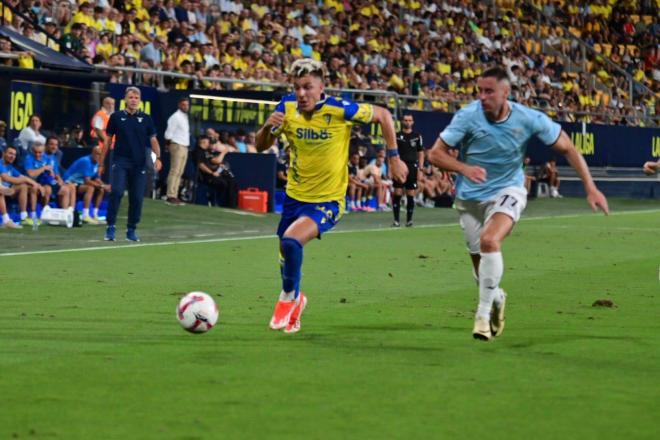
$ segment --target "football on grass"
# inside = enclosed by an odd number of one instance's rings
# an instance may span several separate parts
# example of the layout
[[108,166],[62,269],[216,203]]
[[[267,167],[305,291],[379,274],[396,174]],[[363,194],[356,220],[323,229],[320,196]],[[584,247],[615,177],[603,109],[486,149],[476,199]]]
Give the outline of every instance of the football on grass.
[[213,328],[217,322],[219,313],[217,305],[211,296],[203,292],[191,292],[184,296],[179,302],[176,313],[177,319],[183,328],[188,331],[194,333],[203,333]]

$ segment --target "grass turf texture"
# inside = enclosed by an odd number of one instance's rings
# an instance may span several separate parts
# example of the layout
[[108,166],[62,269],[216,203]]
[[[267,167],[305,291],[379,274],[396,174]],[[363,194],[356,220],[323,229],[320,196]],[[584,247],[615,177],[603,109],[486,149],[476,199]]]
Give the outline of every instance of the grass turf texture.
[[[288,335],[266,329],[279,286],[275,238],[141,247],[99,243],[103,227],[87,227],[77,230],[43,227],[37,232],[0,231],[1,253],[96,246],[119,249],[0,257],[2,304],[0,311],[0,438],[131,439],[276,438],[566,438],[656,438],[660,374],[660,335],[657,316],[659,247],[654,244],[660,225],[660,213],[656,201],[611,200],[615,212],[649,209],[653,211],[608,216],[588,215],[584,200],[534,200],[504,247],[505,273],[502,285],[510,293],[505,334],[493,343],[472,341],[471,331],[477,295],[454,211],[437,209],[417,209],[416,224],[429,227],[357,233],[348,231],[386,227],[392,220],[388,214],[349,214],[340,225],[345,234],[329,234],[305,248],[303,288],[310,298],[300,334]],[[199,207],[169,207],[149,201],[141,233],[147,244],[180,240],[207,240],[273,234],[277,216],[252,217]],[[193,289],[210,292],[221,306],[219,326],[206,335],[190,335],[177,326],[174,311],[180,296]],[[593,308],[593,301],[612,298],[617,308]],[[556,214],[568,217],[533,219]]]

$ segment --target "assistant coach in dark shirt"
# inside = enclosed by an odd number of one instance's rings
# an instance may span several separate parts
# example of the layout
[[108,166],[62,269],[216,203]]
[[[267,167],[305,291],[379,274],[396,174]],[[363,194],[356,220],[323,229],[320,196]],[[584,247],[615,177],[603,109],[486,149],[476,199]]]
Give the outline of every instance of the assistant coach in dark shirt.
[[157,140],[155,126],[150,116],[139,110],[141,98],[140,88],[135,87],[127,87],[125,94],[126,109],[111,114],[106,130],[108,137],[115,136],[113,158],[110,168],[112,188],[110,196],[107,217],[107,228],[104,240],[115,241],[115,225],[118,211],[123,194],[127,185],[129,194],[129,204],[126,239],[135,242],[140,241],[135,231],[140,220],[147,175],[147,167],[151,165],[150,150],[157,156],[154,165],[155,172],[160,171],[162,165],[160,159],[160,147]]
[[397,145],[401,160],[408,166],[408,173],[406,181],[402,183],[395,181],[393,185],[394,187],[393,201],[394,227],[399,227],[400,223],[400,206],[404,186],[406,190],[407,200],[406,208],[407,212],[407,217],[406,226],[410,228],[413,224],[412,220],[414,207],[414,197],[417,189],[418,173],[419,168],[423,165],[424,160],[423,143],[421,134],[415,133],[412,129],[414,122],[412,115],[404,115],[402,123],[402,129],[397,135]]

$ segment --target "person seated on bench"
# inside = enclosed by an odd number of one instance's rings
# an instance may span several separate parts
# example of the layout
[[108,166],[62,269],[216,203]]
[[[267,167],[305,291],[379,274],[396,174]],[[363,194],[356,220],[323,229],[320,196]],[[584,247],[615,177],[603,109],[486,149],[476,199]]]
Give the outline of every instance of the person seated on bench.
[[35,180],[46,189],[42,198],[42,205],[46,206],[50,201],[51,194],[56,194],[59,207],[64,209],[75,208],[76,198],[76,187],[74,184],[66,183],[62,179],[54,156],[47,156],[45,153],[45,146],[39,141],[35,141],[32,146],[32,153],[28,155],[25,161],[25,169],[28,176]]
[[198,177],[200,181],[211,187],[215,192],[216,198],[211,202],[216,206],[218,196],[223,202],[223,206],[231,208],[236,208],[238,199],[237,188],[234,176],[229,169],[229,166],[223,160],[228,150],[218,151],[210,146],[209,138],[206,136],[199,136],[197,146],[193,154],[199,172]]
[[[50,188],[47,189],[34,180],[27,176],[20,173],[14,165],[17,157],[17,150],[15,146],[8,146],[5,151],[0,162],[0,178],[4,187],[14,190],[4,195],[12,198],[18,202],[20,213],[20,220],[22,225],[30,225],[39,224],[39,220],[37,217],[37,203],[39,197],[45,197],[49,192]],[[32,214],[28,217],[27,207],[29,202]]]
[[550,196],[554,198],[560,198],[562,197],[559,193],[560,180],[558,175],[558,171],[556,165],[556,159],[550,159],[543,167],[539,181],[543,182],[547,182],[550,187]]
[[[110,193],[111,189],[110,185],[104,183],[98,173],[99,169],[99,163],[102,154],[101,147],[97,146],[92,150],[92,154],[77,159],[69,168],[64,176],[64,181],[68,184],[75,184],[77,187],[77,193],[83,195],[83,207],[82,222],[89,224],[96,225],[106,223],[99,216],[99,208],[103,200],[106,193]],[[92,204],[93,197],[95,201],[95,208]]]

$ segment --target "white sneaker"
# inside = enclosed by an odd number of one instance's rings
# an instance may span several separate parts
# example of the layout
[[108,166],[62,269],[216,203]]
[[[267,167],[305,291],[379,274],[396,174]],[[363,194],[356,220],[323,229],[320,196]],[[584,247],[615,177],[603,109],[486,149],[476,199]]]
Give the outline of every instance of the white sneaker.
[[95,219],[91,217],[87,216],[82,218],[82,222],[88,224],[94,225],[98,225],[100,223]]
[[489,341],[492,337],[490,322],[486,318],[476,317],[473,330],[473,335],[474,339],[485,341]]
[[500,336],[503,332],[505,324],[505,314],[506,298],[506,294],[502,289],[502,299],[499,305],[494,301],[491,312],[490,323],[490,328],[493,336],[495,337]]
[[5,222],[2,224],[2,228],[9,229],[21,229],[24,227],[21,225],[16,223],[12,220],[8,220],[10,221]]

